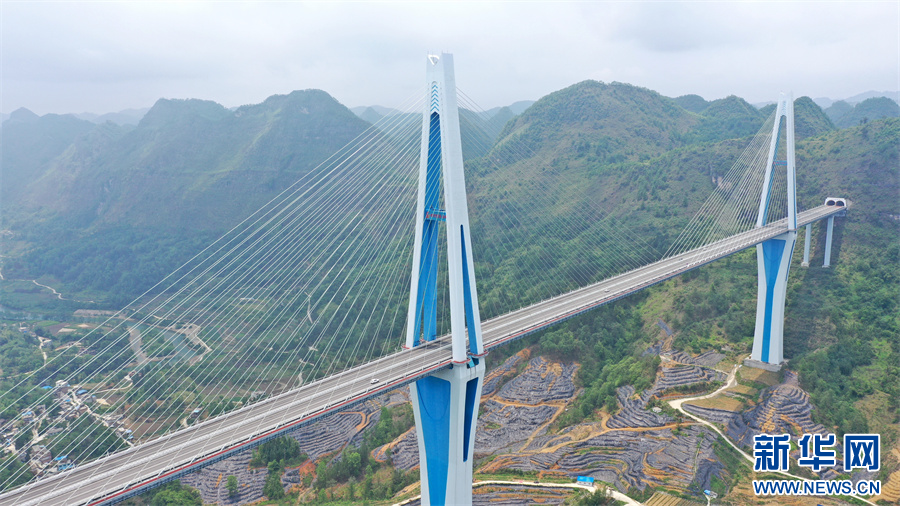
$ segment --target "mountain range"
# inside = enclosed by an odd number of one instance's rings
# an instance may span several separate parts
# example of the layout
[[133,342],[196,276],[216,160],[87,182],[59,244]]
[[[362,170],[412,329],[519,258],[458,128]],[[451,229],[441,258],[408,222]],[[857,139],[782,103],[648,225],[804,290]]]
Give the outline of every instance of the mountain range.
[[[321,90],[303,90],[232,110],[205,100],[159,100],[135,125],[99,124],[69,115],[36,115],[26,110],[15,110],[1,126],[3,278],[36,280],[97,303],[67,301],[41,294],[32,283],[2,285],[3,307],[69,316],[76,308],[118,309],[215,238],[366,129],[395,111],[374,107],[352,111]],[[640,238],[645,248],[662,252],[693,215],[774,109],[773,104],[759,108],[734,95],[710,102],[694,94],[669,99],[652,90],[627,84],[583,81],[538,99],[481,114],[461,110],[473,237],[478,237],[479,300],[486,308],[513,309],[565,284],[573,271],[597,277],[623,243],[610,240],[592,249],[601,222]],[[792,267],[788,290],[785,353],[817,409],[810,417],[835,432],[881,432],[884,448],[897,448],[900,406],[900,304],[897,299],[900,225],[900,115],[893,100],[871,97],[854,104],[831,103],[825,110],[808,96],[795,99],[799,204],[804,209],[821,204],[826,196],[849,197],[855,205],[837,222],[832,269]],[[641,381],[641,359],[662,319],[672,328],[675,348],[701,352],[727,349],[739,355],[752,343],[757,261],[750,250],[707,266],[525,341],[542,353],[579,364],[577,381],[584,391],[557,423],[564,427],[596,415],[604,405],[615,407],[617,388]],[[813,261],[820,265],[825,237],[818,225],[813,232]],[[885,476],[899,467],[894,457],[885,457]],[[422,116],[409,113],[402,121],[417,122]]]
[[[99,124],[109,121],[121,125],[137,125],[141,119],[150,109],[150,107],[125,109],[120,111],[101,114],[86,112],[70,115]],[[825,97],[814,98],[813,101],[823,109],[831,107],[834,103],[842,101],[851,106],[870,98],[886,97],[900,104],[900,92],[884,91],[869,91],[842,99],[833,99]],[[358,106],[349,108],[355,114],[372,123],[386,115],[400,113],[396,109],[377,105],[371,106]],[[518,115],[535,102],[533,100],[517,101],[507,106],[496,107],[483,111],[483,115],[488,118],[492,117],[505,107],[509,108],[513,115]],[[0,124],[10,118],[10,113],[0,113]],[[762,108],[774,102],[753,103],[756,108]]]
[[[111,262],[143,262],[104,243],[123,241],[145,245],[154,252],[153,242],[186,245],[165,248],[172,261],[189,256],[189,240],[221,233],[309,171],[372,124],[400,112],[380,107],[349,110],[323,91],[307,90],[269,97],[265,102],[230,110],[211,101],[161,99],[134,125],[119,125],[111,121],[98,124],[70,115],[36,115],[25,109],[14,111],[0,129],[2,228],[12,231],[16,239],[7,242],[7,251],[14,254],[4,267],[8,270],[63,280],[97,279],[69,254],[57,251],[46,269],[37,268],[34,260],[66,244],[66,251],[119,251]],[[474,162],[475,182],[483,171],[485,182],[472,188],[513,187],[510,167],[525,155],[515,146],[528,145],[555,166],[592,167],[645,163],[673,150],[749,136],[757,132],[774,105],[758,108],[735,96],[709,102],[694,94],[670,99],[650,90],[620,83],[585,81],[532,102],[521,102],[479,113],[461,109],[465,157],[473,161],[490,152],[490,160],[506,169],[488,171],[484,163]],[[839,101],[824,111],[806,96],[796,100],[797,139],[821,135],[836,128],[828,113],[846,103]],[[900,116],[896,103],[886,98],[870,98],[836,116],[839,126],[850,126],[882,116]],[[634,190],[604,184],[603,194],[627,195]],[[533,174],[534,181],[545,181],[549,188],[559,183],[552,177]],[[420,114],[405,114],[403,122],[419,122]],[[647,191],[660,191],[644,174]],[[31,262],[16,253],[29,251]],[[494,206],[486,196],[482,209]]]

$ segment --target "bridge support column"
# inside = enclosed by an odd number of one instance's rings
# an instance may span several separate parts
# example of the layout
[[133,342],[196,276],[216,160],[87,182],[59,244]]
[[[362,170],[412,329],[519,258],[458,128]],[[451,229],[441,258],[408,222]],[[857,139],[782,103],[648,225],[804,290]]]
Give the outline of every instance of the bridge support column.
[[805,232],[804,249],[803,259],[801,265],[803,267],[809,267],[810,246],[811,240],[811,224],[807,224],[805,228]]
[[437,338],[437,285],[439,253],[438,233],[446,233],[450,329],[452,354],[451,368],[415,382],[410,388],[417,429],[423,506],[471,505],[474,439],[484,373],[484,353],[467,205],[452,54],[429,55],[426,65],[426,102],[423,119],[416,229],[405,348],[414,348]]
[[457,365],[426,378],[416,381],[410,388],[417,425],[421,485],[423,504],[437,505],[471,505],[472,493],[475,431],[485,369],[484,362],[474,358],[469,364]]
[[828,268],[831,264],[831,259],[832,241],[834,222],[834,216],[830,216],[827,220],[826,238],[824,260],[823,267]]
[[[786,172],[787,230],[781,235],[757,245],[758,275],[758,296],[753,348],[748,365],[778,370],[783,362],[783,338],[786,291],[790,265],[797,236],[796,178],[795,173],[793,96],[782,94],[777,105],[757,219],[757,228],[766,225],[770,213],[769,205],[772,200],[773,172],[777,167],[785,167]],[[780,131],[783,117],[785,142],[783,152],[778,151]]]
[[758,293],[757,316],[751,360],[779,367],[783,361],[783,337],[786,290],[790,264],[797,236],[797,232],[788,232],[757,245],[758,273]]

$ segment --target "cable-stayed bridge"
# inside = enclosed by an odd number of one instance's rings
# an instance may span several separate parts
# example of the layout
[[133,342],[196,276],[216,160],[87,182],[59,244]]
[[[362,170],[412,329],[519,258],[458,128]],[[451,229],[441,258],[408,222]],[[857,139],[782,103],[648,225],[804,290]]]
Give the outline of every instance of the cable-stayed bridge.
[[[174,478],[289,430],[312,422],[332,412],[452,366],[449,339],[445,336],[430,345],[401,351],[192,427],[138,446],[16,491],[0,496],[0,504],[34,505],[47,504],[98,504],[123,498],[145,488]],[[780,221],[711,244],[483,322],[484,344],[488,350],[676,276],[783,234],[787,223]],[[825,205],[800,213],[797,224],[802,226],[843,213],[846,208]]]
[[[793,176],[793,115],[790,100],[782,100],[766,135],[758,135],[743,168],[759,165],[763,171],[740,171],[718,183],[718,190],[688,227],[690,234],[680,237],[670,254],[658,260],[480,322],[462,175],[461,139],[453,131],[456,109],[452,70],[440,67],[449,55],[429,60],[429,85],[422,126],[419,190],[419,204],[406,349],[392,353],[138,445],[0,495],[0,504],[98,504],[116,501],[230,455],[370,397],[409,383],[433,393],[441,390],[426,378],[441,377],[454,386],[453,374],[467,374],[458,380],[468,412],[464,423],[475,427],[470,405],[477,405],[484,365],[480,358],[490,349],[755,245],[760,263],[760,299],[753,359],[771,365],[781,364],[781,329],[787,268],[799,228],[824,219],[829,219],[829,247],[833,217],[846,211],[847,201],[830,198],[825,205],[797,212]],[[455,316],[463,322],[462,328],[440,329],[436,305],[440,291],[438,250],[447,247],[450,297],[458,297]],[[471,483],[471,461],[465,451],[475,442],[458,427],[459,434],[449,436],[452,453],[456,436],[463,442],[458,458],[469,465],[468,477],[440,456],[423,475],[424,496],[437,489],[443,499],[448,493],[430,473],[444,463],[443,476],[457,472]],[[276,252],[259,260],[260,265],[272,265],[279,261],[283,244],[298,240],[294,237],[268,239],[252,234],[238,242],[258,248],[260,244],[273,245]],[[243,268],[234,279],[201,281],[237,287],[258,285]],[[439,453],[432,442],[445,440],[448,436],[420,436],[420,455]],[[315,293],[317,288],[288,281],[289,291]],[[325,235],[330,244],[344,244],[343,234]],[[189,297],[187,315],[199,304],[198,297]],[[258,291],[244,298],[253,303],[263,299]],[[446,244],[438,240],[438,230],[448,230]],[[277,221],[278,229],[305,228]],[[181,320],[161,310],[156,318]],[[414,401],[419,421],[425,405]],[[327,279],[336,267],[325,260],[330,269],[320,276]],[[307,189],[303,195],[312,200],[320,198]],[[786,129],[785,139],[779,148],[780,131]],[[463,404],[454,408],[462,420]],[[380,333],[366,325],[362,332]],[[393,335],[393,342],[402,342],[402,335]],[[391,154],[387,160],[392,164],[399,156]],[[777,168],[787,169],[779,180]],[[808,263],[808,235],[804,260]],[[460,237],[449,233],[460,229]],[[439,330],[451,330],[441,337]],[[212,299],[220,305],[219,294]]]

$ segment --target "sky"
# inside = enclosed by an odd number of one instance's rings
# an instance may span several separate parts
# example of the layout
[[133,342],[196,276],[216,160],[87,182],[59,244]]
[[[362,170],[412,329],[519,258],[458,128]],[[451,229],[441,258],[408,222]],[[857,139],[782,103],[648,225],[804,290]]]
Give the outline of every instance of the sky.
[[370,105],[400,107],[421,92],[427,53],[453,52],[458,87],[484,109],[539,97],[587,79],[623,82],[646,87],[671,97],[695,93],[709,100],[736,94],[752,103],[774,101],[783,90],[799,96],[845,98],[868,90],[893,91],[900,89],[900,2],[462,2],[54,2],[1,0],[0,5],[0,113],[25,107],[36,113],[104,113],[151,106],[158,98],[196,98],[212,100],[229,107],[262,102],[269,96],[308,88],[324,89],[347,107]]

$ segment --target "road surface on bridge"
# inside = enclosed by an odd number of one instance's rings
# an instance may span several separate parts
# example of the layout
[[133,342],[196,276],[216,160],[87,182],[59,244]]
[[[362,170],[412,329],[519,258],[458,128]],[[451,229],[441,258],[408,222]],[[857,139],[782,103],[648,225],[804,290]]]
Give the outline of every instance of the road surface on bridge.
[[[302,426],[371,396],[393,389],[444,368],[451,367],[449,338],[444,337],[429,345],[403,350],[242,408],[51,477],[34,482],[0,495],[0,505],[32,506],[48,504],[99,504],[120,499],[240,451],[292,428]],[[654,263],[605,280],[485,321],[482,325],[484,346],[488,350],[582,313],[784,233],[786,228],[784,219]],[[826,218],[846,209],[842,207],[821,206],[798,214],[798,227]]]

